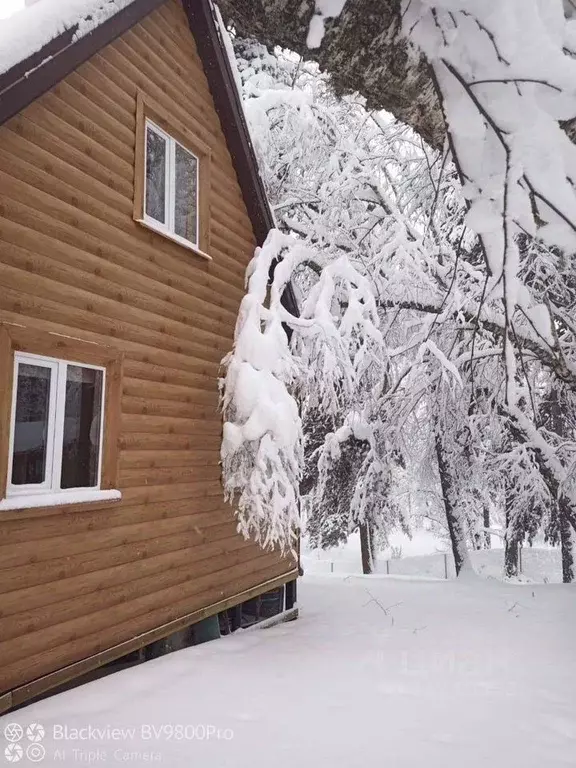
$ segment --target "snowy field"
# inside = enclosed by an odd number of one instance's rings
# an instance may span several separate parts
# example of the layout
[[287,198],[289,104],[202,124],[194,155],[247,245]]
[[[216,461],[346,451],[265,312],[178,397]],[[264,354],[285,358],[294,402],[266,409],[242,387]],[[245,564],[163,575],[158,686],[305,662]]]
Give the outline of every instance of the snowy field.
[[[301,619],[268,629],[256,629],[185,650],[94,682],[1,718],[0,733],[9,723],[41,725],[45,735],[34,743],[25,734],[17,744],[34,747],[35,762],[44,766],[77,765],[162,765],[172,768],[295,768],[350,768],[386,765],[396,768],[572,768],[576,763],[576,588],[571,585],[509,585],[491,580],[464,582],[387,577],[305,576],[300,586]],[[38,728],[29,732],[35,739],[43,732]],[[33,764],[25,756],[19,765]]]
[[[447,576],[451,579],[456,578],[452,554],[436,552],[430,554],[397,558],[380,555],[376,562],[376,571],[381,574],[400,576],[417,576],[443,579]],[[341,548],[324,552],[318,550],[303,552],[302,563],[306,573],[320,575],[332,573],[341,575],[358,574],[362,572],[360,554],[357,547],[346,546]],[[517,580],[529,583],[562,583],[561,553],[558,548],[525,547],[522,552],[522,573]],[[504,553],[502,548],[489,550],[471,551],[470,555],[476,572],[484,578],[503,579]]]
[[[416,528],[411,537],[395,531],[390,537],[390,547],[377,555],[376,571],[381,574],[401,576],[418,576],[443,579],[455,577],[454,561],[449,546],[435,537],[431,532]],[[339,547],[326,550],[311,550],[305,539],[302,543],[301,560],[306,573],[324,575],[332,573],[341,575],[358,574],[362,572],[359,536],[355,533],[350,535],[347,542]],[[522,549],[522,572],[518,580],[530,583],[562,583],[561,553],[558,547],[550,547],[539,541],[534,547],[526,546]],[[476,572],[484,578],[502,579],[504,568],[504,552],[501,539],[493,535],[491,550],[470,551],[470,556]]]

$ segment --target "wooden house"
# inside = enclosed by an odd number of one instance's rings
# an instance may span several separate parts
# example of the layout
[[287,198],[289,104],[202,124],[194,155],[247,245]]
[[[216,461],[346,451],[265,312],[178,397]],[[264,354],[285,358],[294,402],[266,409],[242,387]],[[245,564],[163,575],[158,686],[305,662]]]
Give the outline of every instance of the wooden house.
[[[42,0],[0,25],[0,551],[0,712],[63,683],[284,584],[288,606],[293,600],[297,564],[244,540],[236,531],[234,510],[223,501],[219,461],[221,430],[217,383],[220,361],[231,348],[237,311],[243,294],[245,267],[272,224],[230,65],[210,0]],[[58,8],[66,8],[67,18],[58,18]]]

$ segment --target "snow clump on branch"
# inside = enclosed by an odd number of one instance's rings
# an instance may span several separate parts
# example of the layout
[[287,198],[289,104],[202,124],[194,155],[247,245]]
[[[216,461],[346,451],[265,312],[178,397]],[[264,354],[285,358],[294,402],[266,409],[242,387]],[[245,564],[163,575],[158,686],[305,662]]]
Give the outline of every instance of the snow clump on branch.
[[[263,247],[258,249],[247,270],[248,287],[239,311],[233,351],[224,358],[225,378],[221,380],[221,402],[224,418],[221,454],[225,495],[228,500],[237,503],[238,530],[247,538],[253,538],[264,547],[294,552],[299,530],[299,485],[303,468],[303,435],[298,403],[305,400],[332,414],[355,392],[370,365],[383,359],[382,339],[378,326],[378,313],[370,283],[344,258],[327,265],[303,304],[299,318],[282,305],[282,297],[294,273],[304,265],[315,261],[314,251],[274,229],[269,235]],[[288,339],[287,328],[293,333],[292,344]]]

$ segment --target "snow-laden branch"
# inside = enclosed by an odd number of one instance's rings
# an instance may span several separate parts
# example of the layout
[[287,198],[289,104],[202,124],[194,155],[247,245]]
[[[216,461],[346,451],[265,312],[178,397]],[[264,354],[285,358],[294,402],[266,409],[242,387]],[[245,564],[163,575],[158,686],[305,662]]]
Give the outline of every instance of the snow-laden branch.
[[[293,274],[303,264],[315,260],[315,254],[292,238],[274,229],[247,269],[248,285],[238,316],[233,351],[222,361],[227,373],[221,384],[224,425],[221,454],[226,498],[237,503],[238,527],[244,536],[255,538],[262,546],[294,551],[299,524],[299,486],[303,461],[303,434],[297,398],[324,413],[334,414],[353,398],[370,368],[383,359],[376,304],[368,281],[355,270],[348,260],[341,259],[325,267],[302,307],[300,317],[293,316],[281,303],[282,296]],[[292,329],[293,337],[290,345],[285,325]]]
[[512,406],[517,405],[516,378],[517,360],[514,348],[512,319],[517,306],[534,324],[541,335],[552,344],[550,318],[535,309],[528,289],[518,277],[520,263],[517,235],[522,232],[541,239],[549,245],[572,252],[576,250],[576,148],[560,124],[575,117],[576,62],[565,46],[574,32],[574,22],[565,20],[562,0],[405,0],[403,20],[405,34],[424,52],[430,62],[446,116],[449,140],[469,205],[467,223],[480,236],[489,275],[487,295],[502,299],[504,314],[504,356],[506,367],[506,401]]
[[[448,318],[460,322],[460,327],[465,328],[465,323],[472,332],[477,322],[478,326],[501,339],[504,335],[506,321],[504,315],[487,307],[482,307],[479,314],[470,301],[465,304],[442,306],[440,302],[435,302],[433,296],[430,300],[405,298],[397,299],[384,299],[378,302],[378,306],[387,309],[399,309],[438,316],[443,315],[443,320]],[[576,363],[566,358],[556,343],[550,343],[536,331],[532,322],[515,325],[514,332],[515,340],[561,380],[576,392]],[[553,316],[564,319],[563,313],[553,308]]]
[[238,493],[238,527],[245,537],[252,535],[266,548],[281,542],[284,549],[293,549],[298,523],[298,485],[301,473],[302,455],[302,429],[297,405],[291,392],[297,370],[282,323],[285,311],[280,302],[281,294],[277,289],[268,292],[268,274],[283,245],[272,234],[267,247],[259,250],[249,266],[248,291],[241,304],[236,327],[234,349],[223,361],[227,373],[221,384],[224,423],[221,453],[226,498],[231,499]]

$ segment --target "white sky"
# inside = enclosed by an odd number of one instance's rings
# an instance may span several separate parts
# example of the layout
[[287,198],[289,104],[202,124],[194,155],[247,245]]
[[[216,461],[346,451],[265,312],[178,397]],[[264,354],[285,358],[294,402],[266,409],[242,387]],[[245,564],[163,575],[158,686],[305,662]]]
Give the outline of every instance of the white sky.
[[25,0],[0,0],[0,19],[6,18],[10,16],[17,11],[24,8],[24,4]]

